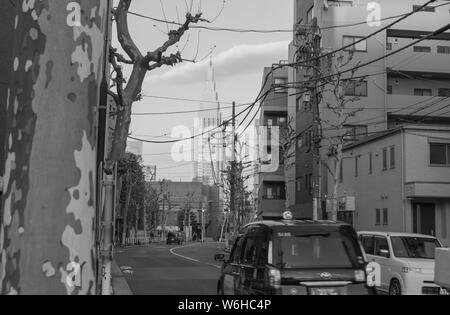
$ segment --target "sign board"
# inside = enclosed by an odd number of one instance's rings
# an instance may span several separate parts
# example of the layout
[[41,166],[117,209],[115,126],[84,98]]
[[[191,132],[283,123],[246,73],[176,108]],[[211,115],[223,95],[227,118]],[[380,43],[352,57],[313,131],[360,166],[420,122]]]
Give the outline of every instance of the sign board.
[[[356,198],[353,196],[346,196],[344,197],[339,197],[338,200],[338,211],[341,212],[345,211],[348,212],[355,212],[356,210]],[[327,199],[327,211],[332,211],[333,204],[333,200],[331,199]]]

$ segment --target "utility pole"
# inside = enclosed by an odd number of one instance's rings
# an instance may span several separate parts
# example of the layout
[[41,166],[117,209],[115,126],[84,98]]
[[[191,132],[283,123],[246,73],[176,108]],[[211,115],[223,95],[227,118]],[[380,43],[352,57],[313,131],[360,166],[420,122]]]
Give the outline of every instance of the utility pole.
[[232,104],[232,156],[231,160],[230,189],[230,212],[232,220],[231,219],[232,225],[232,231],[233,239],[235,239],[237,232],[237,226],[236,203],[236,147],[236,122],[235,118],[236,112],[236,104],[234,101]]
[[312,79],[312,93],[311,97],[313,114],[313,186],[313,220],[318,220],[321,212],[321,156],[320,152],[322,135],[321,133],[320,114],[319,105],[320,107],[320,97],[318,89],[318,84],[320,76],[320,57],[321,49],[320,45],[321,39],[317,22],[317,18],[314,18],[311,30],[311,48],[312,50],[307,59],[312,59],[313,74]]
[[49,295],[74,294],[96,294],[97,282],[96,272],[97,266],[95,237],[96,218],[95,204],[96,198],[95,180],[97,176],[96,157],[97,119],[104,55],[87,52],[97,51],[103,52],[107,19],[107,1],[101,0],[61,1],[22,1],[24,5],[15,5],[16,28],[14,32],[13,51],[13,71],[10,85],[6,119],[5,134],[9,142],[5,151],[6,161],[2,207],[3,216],[0,243],[2,273],[0,277],[0,294]]

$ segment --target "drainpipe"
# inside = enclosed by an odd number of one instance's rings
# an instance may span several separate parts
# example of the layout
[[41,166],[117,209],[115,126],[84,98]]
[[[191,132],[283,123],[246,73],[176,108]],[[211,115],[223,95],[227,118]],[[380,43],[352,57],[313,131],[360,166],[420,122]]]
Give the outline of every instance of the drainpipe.
[[405,143],[405,139],[406,135],[405,130],[402,130],[401,135],[401,147],[402,153],[401,151],[402,171],[401,181],[402,189],[402,196],[401,194],[402,201],[402,205],[403,225],[403,232],[407,232],[406,215],[406,209],[408,205],[406,201],[405,192],[405,176],[406,170]]
[[107,175],[104,183],[105,189],[105,201],[103,235],[102,260],[102,295],[111,295],[112,291],[111,276],[111,268],[113,256],[113,212],[114,184],[114,177],[111,175]]

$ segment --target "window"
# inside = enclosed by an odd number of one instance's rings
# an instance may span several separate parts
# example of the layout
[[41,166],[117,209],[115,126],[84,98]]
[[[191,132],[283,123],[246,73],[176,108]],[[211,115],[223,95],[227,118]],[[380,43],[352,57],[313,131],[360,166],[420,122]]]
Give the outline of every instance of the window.
[[374,211],[376,212],[375,215],[375,225],[377,225],[377,226],[381,225],[381,209],[378,208]]
[[386,42],[386,50],[390,51],[391,49],[392,51],[392,43],[388,42],[387,44]]
[[343,46],[345,47],[350,46],[345,50],[348,51],[363,52],[367,52],[367,40],[364,40],[360,42],[357,42],[365,37],[351,36],[344,36],[343,39]]
[[414,46],[413,49],[414,52],[427,53],[431,53],[431,47],[427,46]]
[[355,177],[358,177],[359,174],[358,173],[359,169],[358,171],[359,165],[358,166],[359,162],[359,156],[356,156],[355,159]]
[[440,54],[450,54],[450,46],[438,46],[437,49],[437,53]]
[[450,165],[450,142],[449,144],[441,143],[430,143],[430,164],[435,165]]
[[374,238],[373,236],[365,235],[363,236],[362,236],[361,240],[364,250],[366,254],[373,255],[374,251]]
[[450,97],[450,89],[448,88],[439,88],[438,91],[438,96],[441,97]]
[[387,170],[387,166],[388,160],[387,156],[388,154],[387,148],[383,148],[382,157],[382,169],[383,171]]
[[[425,6],[425,7],[420,10],[420,11],[427,12],[435,12],[435,8],[431,6]],[[418,9],[422,6],[420,5],[413,5],[413,11],[419,10]]]
[[345,91],[345,95],[348,96],[367,96],[368,94],[367,82],[365,81],[349,81],[346,85]]
[[239,263],[239,255],[240,249],[242,245],[243,238],[239,237],[238,237],[235,242],[231,251],[230,256],[230,261],[235,263]]
[[432,96],[432,89],[425,89],[419,88],[415,88],[414,91],[414,95],[417,96]]
[[379,256],[381,256],[381,250],[389,251],[389,248],[387,239],[384,237],[380,237],[376,236],[374,240],[374,255]]
[[385,208],[383,210],[383,225],[386,226],[388,225],[388,210],[389,209]]
[[388,95],[392,95],[393,93],[393,89],[392,85],[387,85],[387,93]]
[[255,237],[249,237],[244,240],[244,249],[242,252],[241,261],[243,264],[252,265],[256,265],[257,261],[257,257],[258,239]]
[[314,18],[314,6],[312,6],[307,12],[306,20],[307,24],[313,23],[312,22]]
[[265,189],[266,195],[262,197],[265,199],[272,200],[284,200],[286,196],[285,188],[284,183],[272,182],[267,182],[263,185],[265,185]]
[[393,169],[395,168],[395,146],[391,146],[390,149],[390,168]]
[[301,98],[297,98],[296,101],[296,112],[299,112],[301,110],[301,106],[302,102],[301,103]]
[[373,154],[371,151],[369,154],[369,174],[372,174],[373,172]]
[[298,140],[297,138],[297,148],[300,149],[303,147],[303,141],[300,137]]

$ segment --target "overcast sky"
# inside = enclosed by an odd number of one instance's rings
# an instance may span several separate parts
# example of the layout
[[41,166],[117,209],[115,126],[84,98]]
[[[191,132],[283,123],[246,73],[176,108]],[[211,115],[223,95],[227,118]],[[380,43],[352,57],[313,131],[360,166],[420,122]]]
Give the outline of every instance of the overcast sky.
[[[229,102],[248,103],[253,101],[257,95],[261,86],[263,68],[287,57],[288,44],[292,37],[292,33],[279,33],[265,34],[224,32],[192,29],[179,45],[180,49],[186,46],[183,52],[183,58],[200,60],[210,52],[211,47],[215,46],[213,55],[215,67],[217,87],[220,101],[227,107]],[[293,22],[293,0],[226,0],[222,13],[218,16],[223,5],[224,0],[193,0],[193,13],[197,12],[201,2],[204,17],[210,20],[218,17],[211,26],[222,28],[259,29],[291,29]],[[143,90],[143,95],[152,96],[191,99],[201,99],[204,90],[208,66],[208,58],[203,62],[181,64],[173,68],[159,69],[148,74]],[[168,115],[134,116],[132,122],[132,132],[134,136],[150,140],[166,140],[162,136],[171,133],[172,128],[179,125],[193,126],[195,113],[194,114]],[[191,181],[193,174],[193,168],[182,163],[173,162],[170,155],[171,145],[144,144],[144,161],[146,165],[158,165],[158,178],[165,178],[177,181]],[[133,0],[131,11],[157,18],[177,22],[179,17],[181,23],[186,12],[186,3],[190,5],[191,0],[162,0],[162,6],[160,0]],[[130,30],[138,46],[144,51],[153,50],[166,39],[167,25],[134,16],[129,17]],[[158,112],[195,110],[200,108],[200,103],[193,102],[169,100],[147,97],[134,106],[134,113]],[[223,117],[230,117],[232,113],[228,109],[223,111]]]

